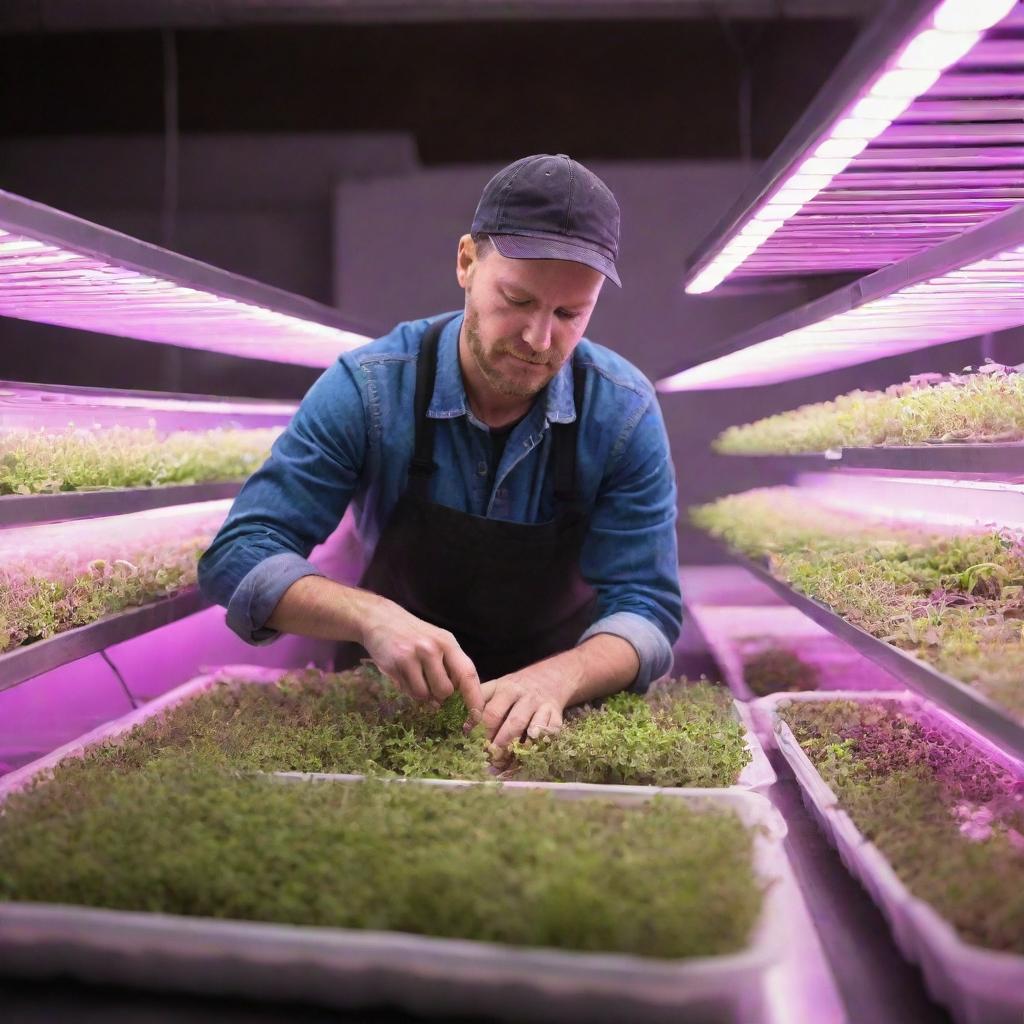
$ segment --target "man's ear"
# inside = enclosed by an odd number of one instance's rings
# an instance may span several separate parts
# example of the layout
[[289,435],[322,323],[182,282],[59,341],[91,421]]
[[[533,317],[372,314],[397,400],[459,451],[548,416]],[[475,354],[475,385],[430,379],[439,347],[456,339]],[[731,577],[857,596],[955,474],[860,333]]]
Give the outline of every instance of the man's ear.
[[465,289],[471,280],[472,270],[477,260],[476,246],[471,234],[465,234],[460,238],[458,246],[456,274],[459,285]]

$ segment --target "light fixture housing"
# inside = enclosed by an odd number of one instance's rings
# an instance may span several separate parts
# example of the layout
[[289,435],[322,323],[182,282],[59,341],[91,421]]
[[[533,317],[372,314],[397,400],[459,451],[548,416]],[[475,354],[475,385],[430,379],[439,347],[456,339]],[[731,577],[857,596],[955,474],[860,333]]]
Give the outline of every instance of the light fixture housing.
[[260,428],[286,425],[297,409],[297,403],[271,399],[256,399],[83,387],[8,381],[0,381],[0,431],[19,430],[60,431],[72,426],[83,429],[118,427],[152,428],[160,432],[225,428]]
[[[1016,0],[921,0],[890,5],[881,12],[748,189],[689,260],[683,283],[688,294],[707,294],[727,280],[863,272],[886,266],[978,225],[1024,201],[1024,6]],[[776,230],[738,253],[730,244],[750,223],[767,218],[776,222]]]
[[1016,208],[979,227],[899,263],[879,271],[793,311],[787,312],[731,339],[698,360],[658,382],[658,389],[663,392],[763,385],[799,378],[1024,324],[1024,208]]
[[341,352],[369,341],[370,333],[331,307],[237,275],[0,190],[0,315],[130,338],[259,359],[317,367],[329,366]]

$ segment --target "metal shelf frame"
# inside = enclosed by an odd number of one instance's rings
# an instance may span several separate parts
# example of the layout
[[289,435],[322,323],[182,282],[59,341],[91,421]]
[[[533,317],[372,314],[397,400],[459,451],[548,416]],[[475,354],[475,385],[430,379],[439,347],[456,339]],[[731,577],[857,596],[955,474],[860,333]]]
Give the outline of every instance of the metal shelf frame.
[[[831,273],[865,273],[946,239],[1020,203],[1020,153],[1010,147],[1022,139],[1018,115],[1006,105],[1019,102],[1024,82],[1018,71],[1024,20],[1018,8],[990,27],[970,51],[941,72],[937,81],[900,114],[813,197],[753,254],[725,277],[725,284],[749,285],[779,279]],[[830,78],[753,180],[685,262],[684,281],[690,283],[708,267],[753,215],[785,183],[858,99],[863,98],[878,75],[926,23],[938,4],[924,0],[895,0],[878,11]]]
[[[823,323],[928,281],[931,289],[936,278],[1024,246],[1024,207],[1006,212],[979,227],[848,284],[828,294],[745,330],[680,363],[657,381],[658,391],[667,392],[684,389],[684,385],[672,385],[671,376]],[[940,329],[923,330],[916,318],[905,318],[882,331],[877,325],[868,330],[851,324],[846,335],[830,334],[828,340],[834,351],[827,351],[822,338],[816,347],[806,344],[774,356],[772,369],[739,369],[716,382],[690,385],[695,388],[749,386],[795,379],[1013,327],[1024,324],[1024,304],[1015,303],[1011,292],[1005,292],[1004,304],[994,314],[977,301],[979,286],[971,279],[948,283],[948,295],[962,298],[959,317],[950,313]]]
[[798,472],[832,469],[851,469],[884,472],[908,472],[938,476],[956,475],[957,479],[970,479],[987,475],[1024,478],[1024,442],[1001,443],[956,443],[931,445],[852,447],[817,453],[780,454],[718,453],[725,459],[750,459],[754,465],[762,464]]
[[691,279],[747,219],[749,213],[765,199],[795,165],[813,141],[820,137],[836,119],[837,114],[855,101],[878,70],[880,64],[935,7],[933,0],[914,0],[909,3],[890,3],[867,24],[849,52],[811,103],[783,139],[776,150],[708,235],[689,256],[684,265],[684,279]]
[[9,495],[0,497],[0,527],[32,524],[126,514],[152,509],[236,497],[244,484],[240,482],[217,482],[191,485],[174,485],[90,491],[63,492],[55,494]]
[[[335,308],[182,255],[8,192],[0,191],[0,229],[98,262],[108,270],[118,268],[237,303],[288,318],[296,331],[315,326],[370,340],[377,332],[345,315]],[[8,314],[62,326],[117,334],[153,342],[175,344],[253,358],[263,358],[303,365],[326,366],[343,346],[340,342],[319,340],[306,356],[292,337],[288,344],[296,351],[287,359],[271,349],[240,351],[237,344],[228,342],[201,344],[188,340],[200,323],[221,334],[232,326],[221,310],[183,321],[181,313],[162,314],[165,327],[174,336],[149,337],[142,320],[134,324],[125,319],[119,330],[76,321],[77,312],[40,316],[23,313]],[[127,294],[105,299],[107,313],[113,301],[136,314],[145,313],[145,296]],[[16,281],[9,286],[23,295],[30,286]],[[0,300],[8,284],[0,274]]]
[[1024,722],[1020,722],[968,685],[940,672],[917,658],[879,639],[843,618],[830,607],[799,592],[770,573],[766,567],[730,549],[719,541],[714,540],[720,550],[766,585],[783,600],[797,608],[821,626],[896,677],[907,686],[954,714],[1017,758],[1024,760]]
[[291,418],[298,406],[298,400],[164,391],[142,390],[6,380],[0,381],[0,403],[13,401],[27,406],[34,401],[41,408],[73,411],[79,406],[99,405],[104,407],[145,410],[150,406],[157,410],[168,409],[197,415],[235,417],[239,419],[268,419]]
[[121,642],[194,614],[212,606],[196,587],[178,594],[112,615],[92,623],[63,632],[51,638],[20,647],[0,656],[0,691],[6,690],[37,676]]

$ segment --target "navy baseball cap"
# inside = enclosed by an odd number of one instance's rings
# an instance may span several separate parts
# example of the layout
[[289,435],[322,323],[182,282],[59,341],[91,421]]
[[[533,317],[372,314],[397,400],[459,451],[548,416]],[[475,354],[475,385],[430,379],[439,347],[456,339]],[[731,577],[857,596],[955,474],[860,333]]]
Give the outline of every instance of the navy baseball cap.
[[471,234],[488,234],[500,255],[515,259],[555,259],[582,263],[593,268],[621,287],[615,263],[618,253],[620,211],[612,192],[593,172],[564,154],[541,154],[522,158],[500,171],[485,186],[472,223]]

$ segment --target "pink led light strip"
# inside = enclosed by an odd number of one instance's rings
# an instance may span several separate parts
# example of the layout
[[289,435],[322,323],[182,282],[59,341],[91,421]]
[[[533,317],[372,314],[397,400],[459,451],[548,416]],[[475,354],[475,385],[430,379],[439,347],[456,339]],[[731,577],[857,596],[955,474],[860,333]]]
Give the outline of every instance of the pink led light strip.
[[169,506],[121,515],[26,526],[13,526],[0,531],[0,570],[11,562],[19,562],[29,558],[87,553],[101,543],[108,546],[165,542],[176,537],[184,538],[200,532],[215,533],[229,512],[232,502],[228,499]]
[[[966,236],[948,241],[940,250],[882,271],[796,312],[767,323],[763,331],[778,329],[778,333],[658,381],[661,392],[762,385],[810,375],[951,341],[1024,324],[1024,210],[1016,210]],[[1002,241],[987,257],[975,251],[958,266],[925,276],[913,272],[921,259],[942,257],[953,248],[964,248],[980,235]],[[913,282],[872,298],[858,298],[878,291],[888,281],[909,280]],[[829,313],[847,295],[854,295],[853,306]]]
[[[1023,102],[1002,99],[1007,96],[1024,97],[1024,73],[960,75],[960,69],[1024,67],[1024,38],[988,39],[984,33],[1001,23],[1016,24],[1020,21],[1017,0],[943,0],[875,76],[859,98],[804,150],[805,158],[779,182],[759,207],[697,271],[685,288],[691,295],[710,292],[731,276],[762,276],[772,274],[811,274],[870,269],[892,263],[981,223],[1024,199],[1024,127],[1021,123]],[[973,102],[974,91],[988,82],[999,105]],[[926,197],[928,217],[920,207],[904,208],[928,187],[947,193]],[[958,106],[919,100],[924,95],[961,97]],[[963,193],[965,186],[986,192],[976,197]]]
[[103,333],[241,356],[318,367],[329,366],[341,352],[370,340],[365,336],[227,296],[121,266],[112,261],[23,234],[0,230],[0,315]]

